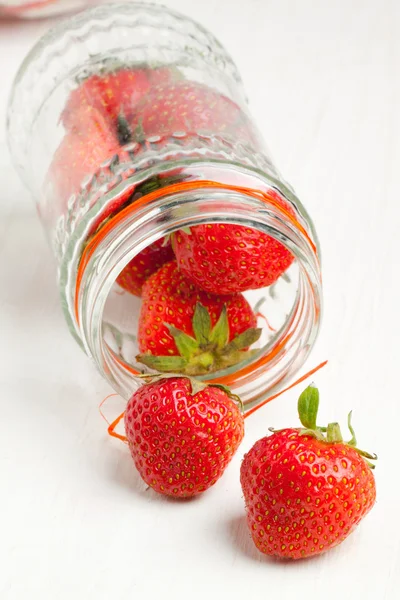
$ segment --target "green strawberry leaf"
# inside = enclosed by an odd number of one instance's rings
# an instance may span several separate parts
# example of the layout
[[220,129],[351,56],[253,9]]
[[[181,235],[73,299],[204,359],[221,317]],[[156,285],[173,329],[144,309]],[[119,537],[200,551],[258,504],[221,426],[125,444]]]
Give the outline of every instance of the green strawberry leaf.
[[136,357],[137,361],[155,370],[163,372],[179,372],[184,370],[188,362],[183,357],[177,356],[154,356],[150,354],[141,354]]
[[356,435],[354,429],[352,425],[352,411],[350,411],[348,415],[348,427],[350,432],[352,436],[351,440],[348,442],[347,443],[352,446],[357,446],[357,442]]
[[210,337],[211,329],[211,319],[208,311],[201,303],[197,302],[192,323],[195,336],[197,341],[200,345],[208,343]]
[[198,341],[175,327],[167,323],[164,323],[173,337],[178,350],[182,358],[183,356],[188,362],[194,354],[198,351],[199,347]]
[[339,423],[335,422],[331,423],[329,423],[327,429],[327,439],[328,443],[338,443],[343,442],[343,439]]
[[319,403],[319,390],[311,383],[300,395],[298,402],[298,411],[300,420],[302,424],[306,429],[315,430],[317,426],[317,418]]
[[209,341],[217,346],[217,348],[222,350],[228,343],[230,330],[229,329],[229,324],[226,305],[224,305],[219,318],[216,324],[212,330],[209,336]]
[[233,351],[239,350],[243,350],[249,347],[257,341],[258,341],[262,333],[262,328],[249,328],[249,329],[238,335],[225,347],[224,353],[229,353]]
[[246,351],[240,350],[236,350],[227,355],[221,355],[220,359],[221,367],[219,368],[226,368],[237,364],[246,360],[249,360],[254,357],[258,355],[258,350],[250,350]]

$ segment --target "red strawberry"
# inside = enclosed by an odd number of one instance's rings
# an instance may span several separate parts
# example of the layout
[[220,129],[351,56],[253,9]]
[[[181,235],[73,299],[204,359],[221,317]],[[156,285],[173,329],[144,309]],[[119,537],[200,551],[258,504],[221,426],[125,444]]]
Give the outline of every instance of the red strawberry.
[[93,108],[83,107],[75,111],[75,124],[62,140],[54,156],[49,172],[49,176],[61,198],[66,200],[74,193],[78,192],[84,179],[88,176],[93,175],[104,161],[113,157],[119,150],[119,143],[108,122],[100,112]]
[[123,288],[132,294],[137,296],[141,296],[143,285],[148,278],[166,263],[173,260],[174,256],[170,241],[165,244],[164,239],[160,239],[140,252],[123,270],[117,279],[117,283]]
[[211,487],[222,475],[243,439],[244,431],[244,419],[236,401],[223,386],[205,386],[185,377],[164,378],[152,383],[144,385],[134,394],[128,403],[125,415],[126,435],[135,465],[144,481],[156,491],[163,494],[184,498],[196,495]]
[[0,6],[0,14],[7,16],[17,16],[21,15],[25,12],[36,10],[43,8],[51,4],[55,4],[57,0],[38,0],[30,2],[29,0],[25,0],[25,2],[20,3],[16,6]]
[[275,283],[280,276],[290,267],[294,259],[293,255],[277,240],[260,231],[243,226],[219,223],[194,226],[190,229],[190,233],[182,230],[173,235],[173,247],[179,267],[186,276],[203,290],[211,293],[230,294],[265,287]]
[[253,351],[247,352],[248,347],[258,340],[262,331],[256,328],[256,318],[249,304],[241,294],[229,296],[214,296],[197,289],[178,269],[177,265],[175,260],[165,265],[147,280],[142,289],[143,302],[139,318],[139,349],[143,353],[136,358],[148,366],[163,372],[178,372],[193,375],[198,375],[219,370],[237,363],[252,355]]
[[76,89],[71,92],[65,109],[62,116],[62,122],[68,129],[76,125],[76,112],[83,107],[91,107],[101,112],[103,116],[107,117],[117,125],[117,118],[122,115],[130,119],[137,104],[149,91],[152,87],[171,81],[174,71],[168,68],[147,69],[143,68],[123,68],[113,72],[91,76],[87,79]]
[[205,132],[213,134],[225,134],[245,143],[254,143],[256,138],[250,122],[247,117],[236,104],[221,94],[201,84],[192,82],[179,81],[173,84],[161,85],[153,88],[149,94],[138,104],[131,126],[132,133],[140,139],[154,135],[170,135],[176,132]]
[[319,554],[341,543],[353,530],[374,505],[376,495],[375,480],[368,460],[377,458],[355,448],[356,442],[349,415],[349,426],[353,439],[347,443],[343,442],[339,425],[333,422],[326,428],[317,427],[316,422],[319,400],[318,390],[310,386],[300,395],[298,408],[300,419],[305,429],[284,429],[258,441],[245,456],[241,468],[241,482],[246,504],[248,524],[254,541],[258,549],[265,554],[285,558],[297,559]]

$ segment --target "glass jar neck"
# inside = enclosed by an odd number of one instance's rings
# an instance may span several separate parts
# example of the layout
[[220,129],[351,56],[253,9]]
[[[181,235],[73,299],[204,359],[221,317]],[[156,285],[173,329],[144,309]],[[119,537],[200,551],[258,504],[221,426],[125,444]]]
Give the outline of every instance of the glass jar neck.
[[275,390],[304,363],[315,341],[319,328],[321,308],[321,282],[316,238],[307,217],[298,210],[299,202],[292,203],[289,192],[252,173],[252,177],[258,180],[258,186],[245,187],[218,181],[200,179],[168,186],[147,195],[128,206],[102,226],[86,246],[79,262],[75,284],[72,288],[75,331],[86,351],[117,392],[128,399],[140,383],[137,371],[120,357],[104,340],[103,318],[106,301],[120,272],[133,258],[153,242],[178,230],[212,222],[236,224],[259,230],[281,242],[296,257],[299,270],[299,277],[296,298],[284,325],[269,345],[248,364],[243,364],[203,378],[229,385],[244,401],[245,409],[249,409]]

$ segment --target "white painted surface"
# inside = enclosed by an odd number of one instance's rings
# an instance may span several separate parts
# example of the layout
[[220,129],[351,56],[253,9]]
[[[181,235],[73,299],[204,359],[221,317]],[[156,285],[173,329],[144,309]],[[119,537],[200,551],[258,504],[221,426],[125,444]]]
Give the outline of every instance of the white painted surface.
[[[247,437],[222,481],[200,499],[183,504],[166,500],[147,491],[135,472],[126,448],[108,437],[96,407],[109,389],[68,334],[59,306],[51,258],[31,202],[11,166],[6,147],[3,120],[11,80],[26,51],[49,24],[0,24],[0,51],[3,82],[0,91],[0,412],[3,425],[0,438],[0,555],[0,597],[5,600],[50,599],[163,598],[304,599],[312,597],[376,600],[398,598],[400,579],[399,477],[397,432],[400,419],[399,374],[399,294],[398,290],[400,205],[397,181],[400,158],[400,3],[396,0],[202,0],[198,2],[167,0],[170,6],[190,14],[215,32],[231,51],[243,75],[254,115],[265,134],[279,168],[296,189],[314,218],[323,248],[326,307],[321,337],[307,367],[329,357],[330,365],[315,378],[322,392],[321,422],[337,418],[344,422],[348,409],[353,408],[360,445],[380,455],[377,470],[378,504],[356,533],[340,547],[319,558],[294,564],[270,562],[255,550],[246,529],[239,479],[241,455],[272,425],[278,427],[296,424],[296,390],[270,405],[247,422]],[[107,406],[108,415],[115,415],[119,408],[116,398]]]

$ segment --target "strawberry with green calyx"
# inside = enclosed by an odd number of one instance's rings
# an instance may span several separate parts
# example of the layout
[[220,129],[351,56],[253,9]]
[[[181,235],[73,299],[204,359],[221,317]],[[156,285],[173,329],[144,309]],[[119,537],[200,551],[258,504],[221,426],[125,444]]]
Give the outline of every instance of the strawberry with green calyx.
[[244,436],[244,420],[238,399],[224,386],[214,385],[204,385],[188,377],[170,376],[155,379],[139,388],[129,400],[124,417],[126,436],[135,465],[143,480],[156,491],[163,494],[181,498],[187,498],[200,494],[213,485],[222,475],[239,446]]
[[247,348],[259,339],[261,331],[256,328],[256,318],[246,299],[240,294],[229,296],[217,296],[205,293],[192,284],[178,269],[176,261],[172,261],[161,268],[147,280],[142,289],[143,300],[139,320],[139,330],[138,334],[140,354],[138,360],[150,367],[162,371],[182,372],[192,375],[205,374],[232,365],[253,355]]
[[[145,482],[159,493],[184,498],[201,493],[216,482],[235,453],[244,436],[244,421],[257,407],[245,414],[242,400],[222,384],[206,384],[190,377],[175,374],[161,375],[141,374],[140,378],[144,383],[129,400],[125,411],[109,424],[108,434],[128,444],[137,469]],[[265,400],[260,406],[279,396],[300,383],[324,366],[324,362],[298,379],[287,388]],[[116,428],[124,419],[126,436],[117,432]]]
[[260,338],[261,330],[253,327],[246,330],[229,341],[230,335],[229,323],[226,305],[223,306],[220,316],[214,327],[211,326],[211,319],[208,310],[201,304],[197,302],[192,322],[194,336],[189,335],[172,325],[166,324],[179,352],[179,356],[155,356],[151,354],[141,354],[136,357],[138,361],[153,369],[163,372],[178,372],[194,376],[217,371],[239,363],[244,360],[252,357],[258,351],[249,351],[248,348]]
[[191,280],[202,289],[211,293],[230,294],[269,286],[276,282],[291,265],[295,258],[280,241],[258,230],[244,226],[220,223],[192,226],[189,231],[180,230],[172,236],[173,247],[179,267],[185,274]]
[[375,504],[376,490],[371,461],[377,457],[357,448],[350,412],[348,423],[352,437],[349,442],[344,442],[338,423],[331,423],[326,427],[317,426],[319,396],[317,388],[310,386],[300,396],[298,404],[299,415],[303,428],[274,431],[272,435],[259,440],[245,456],[241,468],[241,482],[247,510],[247,518],[252,537],[260,552],[276,557],[297,559],[319,554],[341,543],[356,527]]

